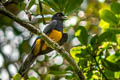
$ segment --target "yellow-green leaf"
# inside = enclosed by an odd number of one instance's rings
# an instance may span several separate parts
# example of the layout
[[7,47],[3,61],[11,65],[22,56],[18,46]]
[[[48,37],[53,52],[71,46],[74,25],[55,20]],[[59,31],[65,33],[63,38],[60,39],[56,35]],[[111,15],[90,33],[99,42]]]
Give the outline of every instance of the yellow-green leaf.
[[118,22],[118,18],[114,15],[116,14],[114,14],[109,10],[105,9],[101,9],[103,10],[100,10],[100,15],[101,19],[102,19],[110,24],[115,25],[117,25],[119,21]]
[[20,74],[17,74],[13,76],[13,80],[20,80],[21,76]]

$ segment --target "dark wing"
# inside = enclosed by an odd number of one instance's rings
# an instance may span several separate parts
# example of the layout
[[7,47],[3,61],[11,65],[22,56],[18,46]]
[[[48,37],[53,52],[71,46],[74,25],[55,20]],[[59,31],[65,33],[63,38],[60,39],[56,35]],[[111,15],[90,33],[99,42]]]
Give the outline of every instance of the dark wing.
[[67,33],[63,33],[62,38],[59,43],[59,45],[63,45],[66,41],[67,43],[68,35]]
[[46,34],[50,33],[52,29],[54,29],[57,23],[57,21],[56,20],[52,20],[50,24],[45,28],[43,32]]

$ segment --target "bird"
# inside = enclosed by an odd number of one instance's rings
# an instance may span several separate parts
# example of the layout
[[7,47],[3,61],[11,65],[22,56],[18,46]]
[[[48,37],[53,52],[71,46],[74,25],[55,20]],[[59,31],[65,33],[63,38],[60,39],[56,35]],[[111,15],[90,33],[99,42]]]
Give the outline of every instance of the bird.
[[[44,33],[50,38],[56,42],[60,45],[61,45],[67,41],[68,35],[67,33],[63,33],[63,22],[66,18],[66,16],[61,12],[57,12],[59,13],[54,14],[52,17],[51,21],[46,27],[43,31],[43,33]],[[32,46],[31,51],[25,60],[22,64],[18,72],[22,77],[24,76],[27,71],[28,71],[30,67],[39,55],[43,55],[47,53],[48,53],[53,50],[53,49],[48,46],[44,40],[40,39],[40,37],[37,37]]]

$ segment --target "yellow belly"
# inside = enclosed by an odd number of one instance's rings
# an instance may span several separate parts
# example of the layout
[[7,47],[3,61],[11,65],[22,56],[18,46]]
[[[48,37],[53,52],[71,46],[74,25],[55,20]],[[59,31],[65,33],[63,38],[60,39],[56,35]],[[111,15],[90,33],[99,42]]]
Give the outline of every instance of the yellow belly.
[[[52,32],[47,36],[49,37],[56,42],[59,42],[60,41],[62,37],[62,33],[56,30],[52,30]],[[42,46],[42,50],[46,50],[47,46],[46,43]]]
[[62,36],[62,33],[56,30],[52,30],[52,32],[47,36],[49,37],[55,41],[57,42],[61,40]]
[[33,51],[34,55],[35,55],[39,54],[41,45],[41,40],[39,39],[37,39],[35,43],[34,50]]

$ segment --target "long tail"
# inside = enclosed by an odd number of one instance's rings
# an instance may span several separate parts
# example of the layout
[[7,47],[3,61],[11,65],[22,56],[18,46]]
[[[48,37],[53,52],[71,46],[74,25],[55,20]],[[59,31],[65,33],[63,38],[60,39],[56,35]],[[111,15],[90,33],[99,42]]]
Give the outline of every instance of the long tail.
[[30,53],[25,60],[21,66],[19,70],[19,74],[23,77],[28,69],[29,69],[32,64],[35,60],[37,56],[33,55],[35,54]]

